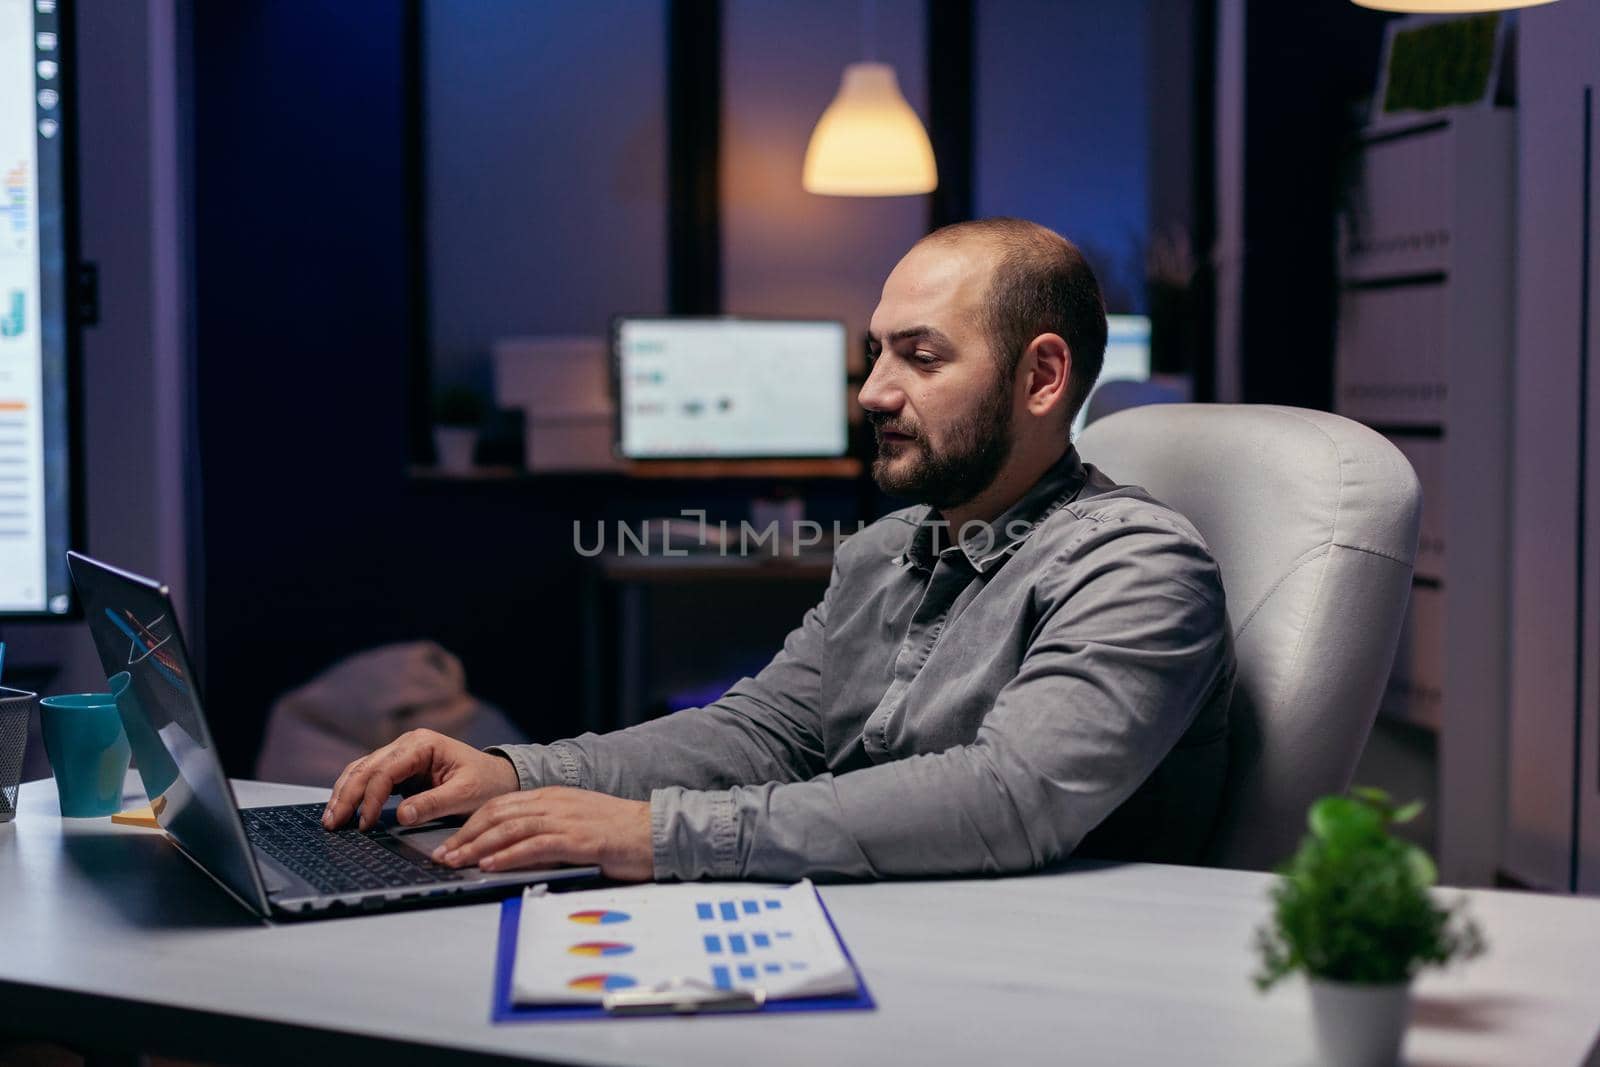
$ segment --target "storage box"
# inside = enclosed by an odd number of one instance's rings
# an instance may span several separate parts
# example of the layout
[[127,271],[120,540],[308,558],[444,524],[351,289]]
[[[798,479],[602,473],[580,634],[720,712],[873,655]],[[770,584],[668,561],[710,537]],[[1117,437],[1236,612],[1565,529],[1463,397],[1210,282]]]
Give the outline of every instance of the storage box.
[[492,347],[496,406],[522,409],[525,417],[525,460],[528,470],[545,472],[615,470],[623,465],[613,454],[614,407],[610,385],[609,350],[604,337],[516,337],[497,340]]

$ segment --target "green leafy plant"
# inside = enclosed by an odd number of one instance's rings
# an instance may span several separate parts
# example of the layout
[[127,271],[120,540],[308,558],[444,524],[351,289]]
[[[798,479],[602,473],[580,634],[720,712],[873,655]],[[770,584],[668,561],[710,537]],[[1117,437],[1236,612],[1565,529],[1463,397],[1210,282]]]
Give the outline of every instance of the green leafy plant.
[[1423,966],[1436,966],[1481,954],[1485,945],[1479,926],[1464,915],[1464,899],[1448,906],[1437,903],[1429,890],[1436,880],[1436,867],[1423,850],[1390,834],[1390,827],[1412,820],[1423,808],[1418,801],[1397,808],[1383,790],[1356,787],[1349,796],[1324,796],[1311,807],[1308,818],[1310,831],[1293,857],[1277,871],[1282,877],[1270,893],[1275,908],[1271,922],[1256,932],[1261,967],[1254,980],[1263,991],[1297,970],[1316,978],[1343,982],[1381,984],[1408,982]]
[[485,408],[482,400],[476,392],[463,386],[453,386],[440,389],[435,394],[433,400],[433,420],[435,425],[453,427],[477,427],[483,419]]

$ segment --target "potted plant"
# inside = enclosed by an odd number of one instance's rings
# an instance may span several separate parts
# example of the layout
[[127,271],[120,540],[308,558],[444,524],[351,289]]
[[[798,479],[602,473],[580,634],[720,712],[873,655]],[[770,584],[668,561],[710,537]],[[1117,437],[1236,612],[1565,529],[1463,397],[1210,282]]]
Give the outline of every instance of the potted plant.
[[484,406],[477,393],[465,387],[453,386],[439,390],[434,397],[433,415],[436,462],[440,469],[450,471],[466,471],[472,468],[479,427],[483,418]]
[[1264,991],[1295,971],[1308,978],[1318,1049],[1328,1067],[1393,1065],[1397,1060],[1410,1009],[1410,982],[1420,969],[1478,955],[1485,946],[1479,927],[1463,914],[1464,901],[1441,905],[1429,891],[1437,876],[1434,864],[1423,850],[1392,835],[1390,827],[1412,820],[1423,808],[1419,801],[1396,808],[1383,790],[1356,788],[1348,796],[1321,797],[1309,810],[1309,833],[1293,857],[1279,869],[1281,880],[1272,888],[1273,918],[1256,933],[1262,966],[1254,981]]

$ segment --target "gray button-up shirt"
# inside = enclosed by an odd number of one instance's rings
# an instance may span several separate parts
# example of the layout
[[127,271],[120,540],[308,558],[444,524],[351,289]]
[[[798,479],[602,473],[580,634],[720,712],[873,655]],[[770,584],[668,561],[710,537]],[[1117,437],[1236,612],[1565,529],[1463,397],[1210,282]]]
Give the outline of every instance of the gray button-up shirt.
[[1139,489],[1117,485],[1068,449],[1059,463],[995,523],[958,539],[925,505],[892,513],[840,544],[827,591],[767,667],[711,704],[606,735],[495,749],[515,763],[522,786],[566,785],[649,801],[657,879],[858,877],[1028,870],[1073,853],[1180,861],[1197,859],[1216,813],[1225,765],[1226,711],[1233,680],[1232,644],[1218,568],[1192,524]]

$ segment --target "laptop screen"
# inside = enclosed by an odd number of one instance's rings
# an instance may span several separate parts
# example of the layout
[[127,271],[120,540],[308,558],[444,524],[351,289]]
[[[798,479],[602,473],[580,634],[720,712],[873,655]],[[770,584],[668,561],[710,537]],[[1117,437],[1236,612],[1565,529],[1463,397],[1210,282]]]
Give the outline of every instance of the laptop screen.
[[203,714],[190,662],[166,588],[74,553],[68,553],[71,574],[157,821],[193,859],[246,903],[266,913],[267,901],[238,815],[235,799],[216,752]]

